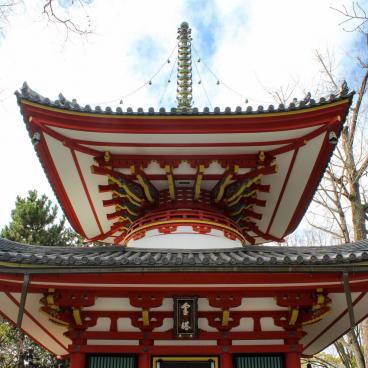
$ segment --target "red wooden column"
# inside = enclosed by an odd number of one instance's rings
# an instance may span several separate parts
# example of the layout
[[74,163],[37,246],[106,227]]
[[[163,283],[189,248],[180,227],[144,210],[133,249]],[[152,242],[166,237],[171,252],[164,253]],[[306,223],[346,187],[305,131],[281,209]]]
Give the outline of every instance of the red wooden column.
[[70,368],[85,368],[86,366],[86,358],[85,353],[75,352],[74,352],[70,354]]
[[233,366],[233,364],[232,355],[228,353],[222,353],[221,356],[221,368],[232,368]]
[[140,353],[139,356],[139,365],[138,363],[139,368],[150,368],[150,354],[148,353]]
[[301,363],[300,360],[301,354],[298,352],[290,352],[285,354],[286,366],[286,368],[299,368],[301,367]]

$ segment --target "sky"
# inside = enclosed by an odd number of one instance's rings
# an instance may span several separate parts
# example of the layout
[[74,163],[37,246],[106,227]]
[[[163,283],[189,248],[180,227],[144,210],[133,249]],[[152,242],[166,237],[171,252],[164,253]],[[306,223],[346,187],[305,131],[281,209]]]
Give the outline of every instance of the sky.
[[[85,104],[127,108],[175,107],[176,72],[175,67],[177,29],[184,20],[192,27],[194,105],[201,109],[205,106],[221,108],[252,105],[255,109],[261,104],[266,106],[275,103],[270,93],[281,89],[300,99],[309,91],[314,95],[322,93],[320,67],[316,60],[316,50],[332,56],[335,71],[342,79],[351,76],[351,51],[359,45],[354,34],[345,31],[339,24],[344,18],[331,8],[351,7],[351,1],[313,0],[306,1],[284,0],[158,0],[154,1],[134,0],[90,0],[82,6],[75,0],[60,0],[54,9],[62,16],[69,16],[79,28],[90,30],[90,34],[83,36],[67,33],[65,27],[49,21],[42,13],[42,0],[21,2],[2,24],[0,35],[0,118],[1,135],[0,228],[7,224],[17,195],[25,196],[29,190],[36,189],[57,202],[34,151],[22,120],[14,93],[26,81],[32,89],[51,99],[56,99],[60,91],[69,99],[76,98],[81,105]],[[367,1],[361,3],[367,9]]]

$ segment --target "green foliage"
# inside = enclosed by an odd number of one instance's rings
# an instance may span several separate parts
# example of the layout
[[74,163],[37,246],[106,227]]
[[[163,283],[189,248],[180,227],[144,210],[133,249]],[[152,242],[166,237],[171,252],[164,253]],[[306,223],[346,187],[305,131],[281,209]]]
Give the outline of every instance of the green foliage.
[[[11,213],[11,222],[0,231],[0,236],[17,242],[36,245],[59,246],[78,246],[82,244],[81,238],[70,229],[66,227],[66,222],[65,217],[58,218],[58,209],[46,195],[39,196],[36,190],[30,191],[25,199],[19,196],[16,199],[15,207]],[[12,325],[0,318],[0,368],[15,368],[23,367],[44,368],[59,367],[59,363],[55,356],[51,354],[42,347],[36,344]]]
[[[0,319],[0,367],[5,368],[16,368],[20,367],[41,368],[59,367],[59,362],[55,357],[43,348],[36,344],[12,325],[1,318]],[[19,349],[20,345],[22,349]]]
[[81,238],[70,229],[65,227],[66,220],[64,216],[58,220],[58,210],[57,206],[52,204],[51,200],[45,195],[38,196],[37,190],[29,191],[27,198],[17,196],[15,206],[11,213],[12,220],[9,225],[5,226],[0,233],[0,236],[17,242],[36,245],[59,246],[74,246],[81,245]]
[[301,367],[304,368],[308,368],[308,364],[309,364],[314,368],[343,368],[345,367],[341,360],[338,356],[333,355],[324,351],[322,351],[314,356],[313,358],[307,359],[302,359],[301,364],[302,362]]

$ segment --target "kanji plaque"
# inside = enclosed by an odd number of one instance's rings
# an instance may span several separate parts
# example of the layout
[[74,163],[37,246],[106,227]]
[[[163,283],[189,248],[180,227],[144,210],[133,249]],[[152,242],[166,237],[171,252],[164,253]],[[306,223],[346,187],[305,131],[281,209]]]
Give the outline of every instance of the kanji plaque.
[[195,338],[197,335],[197,297],[174,297],[174,334],[176,338],[187,338],[185,339]]

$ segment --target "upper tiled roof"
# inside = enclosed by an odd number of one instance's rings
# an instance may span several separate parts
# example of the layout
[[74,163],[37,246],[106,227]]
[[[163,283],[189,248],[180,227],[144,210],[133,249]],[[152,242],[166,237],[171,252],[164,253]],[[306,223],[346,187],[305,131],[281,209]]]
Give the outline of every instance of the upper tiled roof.
[[160,116],[183,115],[247,115],[268,113],[293,111],[306,109],[324,105],[342,100],[351,97],[354,93],[348,89],[345,81],[339,92],[331,95],[326,98],[322,97],[317,101],[311,98],[309,93],[303,100],[294,101],[288,105],[280,104],[276,107],[272,105],[265,107],[261,105],[254,109],[250,105],[244,110],[239,106],[232,110],[229,106],[222,110],[216,106],[212,112],[207,106],[200,112],[198,108],[186,109],[180,109],[172,108],[168,111],[162,107],[156,112],[151,106],[148,111],[144,111],[143,108],[139,108],[135,112],[130,106],[124,112],[121,107],[117,107],[114,112],[110,106],[103,109],[100,105],[93,108],[90,105],[80,106],[76,99],[68,100],[60,93],[57,100],[51,100],[42,96],[30,88],[25,81],[20,91],[15,92],[19,102],[22,99],[41,104],[47,106],[64,110],[79,112],[112,115],[156,115]]
[[215,250],[211,249],[194,250],[188,249],[173,250],[165,249],[145,249],[116,247],[111,246],[84,248],[54,247],[25,245],[0,238],[0,272],[7,272],[11,269],[21,272],[31,269],[41,271],[46,268],[55,270],[66,269],[74,271],[95,272],[99,269],[104,272],[122,272],[143,269],[147,271],[200,271],[207,270],[212,272],[221,271],[251,271],[310,272],[318,272],[330,270],[348,269],[368,271],[368,240],[343,245],[318,247],[256,246],[249,246],[240,248]]

